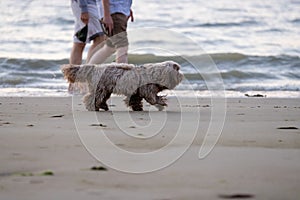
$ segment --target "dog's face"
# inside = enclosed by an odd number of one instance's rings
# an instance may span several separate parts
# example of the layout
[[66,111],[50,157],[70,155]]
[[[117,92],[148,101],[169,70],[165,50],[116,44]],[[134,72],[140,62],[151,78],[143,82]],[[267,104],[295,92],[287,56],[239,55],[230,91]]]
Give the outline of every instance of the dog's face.
[[76,79],[76,72],[78,71],[79,67],[72,67],[72,65],[68,64],[64,65],[63,66],[62,64],[61,69],[64,75],[64,78],[68,80],[69,83],[74,83]]
[[183,74],[180,72],[180,68],[181,66],[177,63],[173,61],[167,61],[163,62],[158,65],[161,70],[158,70],[161,75],[157,77],[161,77],[161,80],[160,80],[163,86],[168,89],[173,89],[181,82],[183,78]]
[[95,65],[77,65],[67,64],[61,66],[61,69],[64,75],[64,78],[68,80],[69,83],[89,81],[94,72]]

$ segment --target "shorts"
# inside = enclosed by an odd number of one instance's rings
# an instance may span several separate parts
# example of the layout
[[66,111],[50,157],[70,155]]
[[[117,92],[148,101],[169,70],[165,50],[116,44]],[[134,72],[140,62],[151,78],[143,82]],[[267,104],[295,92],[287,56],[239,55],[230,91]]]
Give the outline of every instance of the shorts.
[[73,14],[75,18],[75,25],[74,29],[73,42],[76,43],[88,43],[96,38],[96,37],[104,35],[99,19],[101,18],[101,14],[97,6],[98,5],[88,5],[89,19],[88,25],[87,38],[85,42],[80,41],[75,35],[76,33],[84,27],[86,26],[81,20],[81,10],[79,6],[79,1],[72,1],[71,5]]
[[129,45],[128,41],[127,32],[126,33],[127,27],[127,16],[121,13],[115,13],[111,15],[113,22],[114,26],[113,27],[112,36],[110,37],[106,40],[106,44],[110,47],[118,48],[123,47],[125,47]]

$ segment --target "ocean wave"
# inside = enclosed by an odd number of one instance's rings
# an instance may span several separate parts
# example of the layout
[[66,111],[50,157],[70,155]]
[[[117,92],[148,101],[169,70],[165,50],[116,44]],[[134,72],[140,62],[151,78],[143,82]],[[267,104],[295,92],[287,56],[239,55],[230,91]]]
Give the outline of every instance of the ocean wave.
[[[168,60],[172,60],[180,64],[185,66],[197,62],[201,62],[206,59],[210,59],[212,63],[221,64],[218,67],[222,68],[224,66],[230,64],[231,70],[233,70],[240,65],[245,66],[252,66],[254,70],[256,66],[273,67],[271,68],[284,66],[285,70],[287,67],[296,68],[300,68],[300,56],[291,55],[265,56],[247,55],[239,53],[215,53],[213,54],[206,54],[187,56],[189,55],[173,56],[168,56],[149,54],[129,54],[128,59],[130,63],[138,65],[148,63],[162,62]],[[69,62],[68,58],[55,60],[49,59],[37,59],[15,58],[0,58],[0,67],[5,70],[9,70],[16,69],[26,71],[33,69],[34,70],[57,69],[58,66]]]
[[[219,53],[215,54],[208,54],[189,56],[184,55],[180,56],[167,56],[148,54],[129,54],[129,63],[140,65],[145,63],[162,62],[168,60],[173,60],[182,66],[181,70],[185,76],[185,80],[178,88],[179,90],[187,88],[201,90],[207,90],[204,78],[215,77],[220,77],[224,83],[226,89],[241,91],[257,90],[274,91],[272,90],[296,91],[300,91],[300,57],[289,55],[267,56],[259,56],[247,55],[239,53]],[[60,69],[60,65],[68,63],[68,59],[49,60],[43,59],[29,59],[7,58],[0,58],[0,88],[17,87],[32,87],[48,89],[63,89],[67,88],[67,84],[62,75]],[[202,60],[210,61],[211,65],[215,65],[215,69],[211,70],[205,66],[206,63]],[[194,66],[195,62],[197,66]]]
[[[244,81],[250,79],[257,80],[276,79],[274,76],[267,74],[255,72],[245,72],[236,70],[233,70],[225,72],[220,72],[219,75],[221,76],[224,81],[227,80],[233,82],[240,81]],[[215,77],[219,74],[214,73],[209,74],[203,73],[198,74],[192,73],[194,74],[184,74],[185,78],[189,80],[204,80],[203,76],[204,77]]]
[[39,70],[44,70],[56,68],[59,65],[63,64],[68,63],[68,59],[53,60],[37,59],[29,59],[9,58],[0,58],[0,67],[4,70],[18,70],[22,71]]
[[70,19],[62,17],[58,17],[53,19],[49,22],[51,23],[61,25],[73,25],[75,23],[73,19]]
[[212,28],[217,27],[215,28],[224,27],[228,27],[245,26],[250,26],[259,24],[259,22],[252,20],[244,20],[246,21],[232,22],[212,22],[199,24],[193,25],[196,27],[205,27]]
[[296,18],[292,20],[291,21],[291,22],[296,24],[300,24],[300,18]]

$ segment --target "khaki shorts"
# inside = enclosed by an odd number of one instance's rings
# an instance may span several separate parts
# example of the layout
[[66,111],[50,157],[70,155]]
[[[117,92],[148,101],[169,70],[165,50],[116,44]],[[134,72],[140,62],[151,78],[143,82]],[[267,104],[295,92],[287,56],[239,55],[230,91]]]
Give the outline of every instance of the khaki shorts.
[[111,15],[111,16],[113,20],[113,25],[114,23],[113,29],[112,36],[107,39],[106,44],[110,47],[118,48],[128,46],[129,42],[128,44],[127,31],[126,33],[127,27],[127,16],[121,13],[115,13]]

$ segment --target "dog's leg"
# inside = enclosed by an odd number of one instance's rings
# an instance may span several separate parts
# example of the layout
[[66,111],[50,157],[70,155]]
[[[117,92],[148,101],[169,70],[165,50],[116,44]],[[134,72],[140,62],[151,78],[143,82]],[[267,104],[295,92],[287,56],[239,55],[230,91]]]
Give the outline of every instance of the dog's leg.
[[107,101],[110,97],[112,93],[113,92],[107,92],[103,100],[102,101],[101,105],[100,103],[100,108],[106,111],[110,110],[109,109],[107,103],[106,104]]
[[161,96],[157,96],[157,94],[161,91],[162,91],[161,87],[160,87],[156,84],[146,84],[148,85],[141,86],[139,89],[140,92],[140,96],[144,98],[149,104],[154,105],[158,105],[156,104],[163,106],[167,106],[165,97]]
[[83,97],[83,101],[85,105],[87,110],[90,111],[98,111],[99,109],[98,107],[98,110],[95,106],[95,99],[94,95],[93,95],[90,93],[87,94]]
[[102,109],[106,111],[110,110],[109,109],[108,106],[106,102],[110,97],[111,93],[110,93],[106,91],[104,93],[104,91],[98,95],[100,96],[96,95],[95,100],[95,104],[96,110]]
[[143,107],[142,100],[143,99],[139,94],[138,92],[129,97],[127,97],[125,101],[128,101],[129,98],[129,101],[127,105],[132,108],[133,111],[143,111]]
[[97,110],[102,109],[106,111],[110,110],[109,109],[108,106],[106,102],[110,97],[112,92],[110,91],[106,88],[98,87],[95,93],[95,109]]

